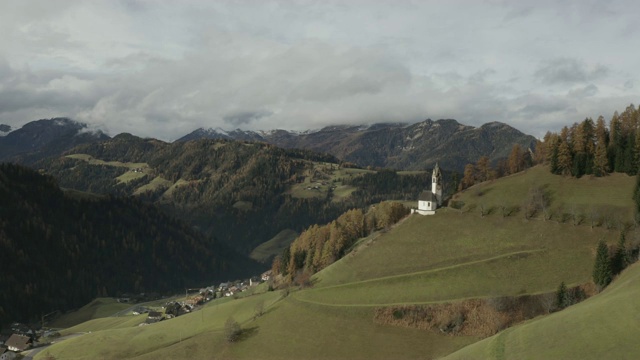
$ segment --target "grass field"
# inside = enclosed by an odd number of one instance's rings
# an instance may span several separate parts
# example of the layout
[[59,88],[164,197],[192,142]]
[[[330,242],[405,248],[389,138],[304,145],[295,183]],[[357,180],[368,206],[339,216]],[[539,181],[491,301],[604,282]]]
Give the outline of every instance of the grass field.
[[[396,226],[358,242],[356,250],[314,276],[312,288],[293,292],[281,299],[282,293],[257,291],[239,299],[226,298],[210,302],[204,310],[149,326],[137,326],[144,318],[131,317],[94,319],[64,332],[93,332],[52,346],[48,351],[57,358],[72,359],[114,358],[123,359],[283,359],[297,358],[314,359],[353,358],[372,359],[433,359],[453,353],[452,359],[601,358],[628,358],[628,351],[638,352],[640,345],[624,346],[635,341],[640,331],[638,296],[640,281],[640,268],[636,265],[602,294],[558,313],[532,320],[480,342],[478,338],[442,335],[436,332],[375,324],[372,318],[376,306],[452,302],[463,299],[539,293],[554,291],[562,281],[572,285],[590,281],[596,244],[602,239],[613,245],[619,237],[619,230],[605,226],[575,225],[571,222],[545,221],[541,218],[526,219],[519,213],[505,217],[497,213],[485,216],[474,210],[440,209],[435,216],[412,215]],[[547,175],[542,168],[534,168],[524,173],[477,186],[457,197],[468,205],[480,201],[496,207],[505,202],[519,204],[526,200],[531,184],[542,184],[552,195],[552,206],[567,207],[576,204],[618,211],[619,216],[630,213],[633,179],[622,174],[600,179],[571,179]],[[230,315],[240,322],[245,332],[240,341],[228,344],[224,338],[224,323]],[[255,307],[260,301],[265,304],[266,314],[254,320]],[[635,240],[639,235],[634,231],[626,238]],[[283,239],[273,239],[272,247]]]
[[85,161],[93,165],[102,165],[120,167],[125,167],[130,169],[134,169],[138,168],[143,169],[148,169],[149,165],[146,163],[136,163],[124,162],[126,163],[115,161],[105,161],[98,159],[94,158],[90,155],[86,154],[72,154],[66,156],[66,157]]
[[117,302],[114,298],[98,298],[78,310],[68,314],[63,315],[49,324],[50,327],[57,328],[66,328],[94,319],[107,317],[112,315],[129,307],[130,305]]
[[254,249],[249,256],[253,259],[257,261],[265,263],[270,259],[276,255],[281,254],[285,247],[289,246],[295,239],[299,235],[296,231],[289,229],[285,229],[279,233],[267,242],[263,243]]
[[309,162],[311,169],[305,171],[305,181],[301,183],[293,185],[289,191],[292,196],[300,198],[311,198],[315,197],[320,198],[326,197],[329,189],[333,187],[333,201],[339,201],[348,196],[358,188],[343,184],[343,179],[347,179],[367,173],[374,173],[374,171],[362,169],[341,168],[336,164],[317,162]]
[[140,187],[135,190],[134,195],[140,194],[145,192],[146,191],[153,191],[159,188],[170,188],[173,184],[172,182],[161,177],[156,177],[150,182]]
[[526,203],[530,190],[537,187],[542,188],[548,194],[550,201],[550,211],[555,213],[576,211],[588,217],[592,215],[612,215],[623,221],[631,221],[633,217],[633,207],[632,194],[636,178],[623,174],[617,173],[601,178],[585,176],[579,179],[554,175],[544,166],[536,166],[525,171],[500,179],[479,184],[468,189],[454,196],[454,200],[463,201],[467,208],[471,205],[476,205],[476,213],[481,205],[487,208],[498,208],[502,206],[522,206]]
[[578,284],[590,280],[595,248],[601,238],[613,244],[619,236],[617,230],[611,230],[517,218],[488,217],[482,218],[472,214],[444,210],[433,216],[412,216],[396,228],[376,238],[373,243],[358,250],[357,256],[347,256],[316,275],[314,289],[296,294],[300,300],[326,304],[343,305],[375,306],[389,304],[435,302],[480,297],[537,293],[552,291],[563,281],[569,284]]
[[640,304],[637,300],[640,296],[640,264],[636,264],[622,273],[618,280],[603,292],[583,302],[548,316],[532,320],[469,346],[445,358],[451,360],[466,359],[637,359],[640,352],[640,342],[638,338],[640,331]]

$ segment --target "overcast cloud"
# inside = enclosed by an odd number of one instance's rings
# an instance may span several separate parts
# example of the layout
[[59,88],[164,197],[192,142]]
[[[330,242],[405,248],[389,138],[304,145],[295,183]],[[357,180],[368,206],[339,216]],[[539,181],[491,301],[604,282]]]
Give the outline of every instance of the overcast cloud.
[[640,57],[638,17],[640,2],[634,1],[321,1],[122,1],[2,0],[0,10],[0,122],[16,128],[29,121],[65,115],[103,129],[113,135],[124,131],[171,141],[199,127],[258,130],[319,128],[331,124],[420,121],[426,119],[454,118],[463,123],[476,126],[491,121],[503,121],[536,137],[587,117],[610,116],[615,111],[640,102],[639,71]]

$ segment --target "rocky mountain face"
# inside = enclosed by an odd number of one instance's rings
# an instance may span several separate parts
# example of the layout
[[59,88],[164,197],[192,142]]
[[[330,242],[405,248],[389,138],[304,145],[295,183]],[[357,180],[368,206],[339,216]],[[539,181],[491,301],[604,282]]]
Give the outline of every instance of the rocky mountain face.
[[82,144],[105,140],[110,137],[100,131],[94,132],[89,130],[87,124],[80,123],[67,118],[53,118],[34,121],[25,124],[22,128],[11,131],[10,127],[6,125],[0,125],[0,135],[4,132],[5,136],[0,136],[0,161],[14,161],[29,164],[53,154],[59,154],[76,146]]
[[466,164],[476,162],[479,157],[486,155],[494,162],[507,157],[514,144],[533,149],[536,141],[534,137],[525,134],[506,124],[497,122],[488,123],[478,127],[463,125],[452,119],[446,119],[434,121],[429,119],[422,122],[411,124],[396,123],[376,124],[369,126],[329,126],[318,131],[296,132],[281,130],[261,132],[236,130],[229,132],[218,129],[199,129],[177,140],[186,141],[201,138],[226,139],[262,141],[286,148],[299,148],[332,154],[342,160],[355,163],[359,165],[407,170],[420,170],[430,168],[438,161],[444,169],[462,171]]

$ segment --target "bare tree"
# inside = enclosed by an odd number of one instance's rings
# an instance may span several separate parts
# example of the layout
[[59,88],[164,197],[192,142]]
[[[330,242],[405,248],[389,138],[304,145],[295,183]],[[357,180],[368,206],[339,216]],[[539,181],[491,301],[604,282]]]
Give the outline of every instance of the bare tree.
[[580,225],[584,220],[585,217],[578,206],[574,204],[571,208],[570,212],[572,220],[574,226]]
[[229,342],[234,342],[238,340],[242,332],[242,330],[239,324],[233,317],[230,317],[226,320],[224,328],[225,339]]
[[260,299],[256,304],[254,310],[255,308],[255,313],[254,318],[256,318],[262,316],[264,313],[265,306],[264,304],[264,300]]

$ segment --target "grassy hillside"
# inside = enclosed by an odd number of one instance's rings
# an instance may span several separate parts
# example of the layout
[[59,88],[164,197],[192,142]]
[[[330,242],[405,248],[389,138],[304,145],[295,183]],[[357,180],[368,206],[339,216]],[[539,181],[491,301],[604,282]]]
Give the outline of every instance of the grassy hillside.
[[[585,217],[583,222],[588,223],[592,217],[607,220],[602,217],[611,217],[615,222],[624,221],[631,221],[633,217],[633,206],[632,195],[635,178],[621,173],[615,173],[605,177],[595,177],[585,176],[579,179],[551,174],[547,166],[536,166],[525,171],[500,179],[479,184],[455,195],[452,200],[464,203],[463,209],[478,213],[482,205],[486,210],[491,209],[496,213],[501,213],[500,207],[525,206],[529,201],[533,189],[540,188],[548,199],[549,205],[549,214],[552,218],[559,221],[561,213],[568,213],[577,212]],[[523,218],[523,211],[516,215]]]
[[317,274],[315,288],[299,294],[300,299],[329,304],[349,304],[372,305],[442,301],[478,297],[525,294],[552,291],[563,281],[569,284],[583,283],[590,279],[594,253],[598,240],[604,239],[613,244],[619,236],[617,230],[611,230],[510,217],[493,216],[482,218],[473,214],[444,209],[433,217],[412,216],[395,229],[362,244],[356,256],[349,255]]
[[[530,353],[526,348],[548,329],[533,330],[520,337],[518,329],[533,326],[538,320],[532,321],[468,348],[462,348],[478,341],[476,337],[443,335],[438,332],[374,323],[374,312],[381,306],[404,304],[424,304],[554,291],[560,283],[577,284],[590,281],[596,245],[601,238],[612,244],[618,240],[619,228],[603,226],[575,225],[571,222],[547,221],[537,217],[527,219],[519,212],[505,218],[497,212],[483,216],[476,210],[441,209],[435,216],[411,216],[392,228],[359,241],[354,251],[314,276],[312,288],[293,292],[283,299],[277,291],[235,300],[227,298],[210,303],[202,313],[195,313],[149,326],[98,331],[51,347],[51,354],[62,359],[75,354],[121,358],[149,359],[178,358],[210,359],[214,358],[253,359],[311,358],[424,359],[440,358],[461,348],[460,359],[482,359],[494,353],[503,354],[505,358],[527,358],[527,354],[541,354],[536,348]],[[620,214],[629,212],[633,178],[617,175],[600,179],[570,179],[545,175],[544,169],[534,168],[525,173],[479,186],[493,186],[484,196],[494,196],[494,202],[510,200],[514,205],[526,200],[529,185],[541,182],[557,194],[554,201],[568,206],[578,199],[605,186],[609,195],[583,199],[586,206],[620,208]],[[584,317],[591,324],[599,323],[608,311],[607,305],[625,301],[614,314],[636,314],[638,309],[629,301],[638,291],[626,287],[637,287],[640,271],[635,266],[602,295],[553,315],[541,318],[540,322],[577,311],[574,320],[567,318],[567,325],[549,324],[560,329],[547,344],[549,348],[542,358],[572,358],[569,352],[552,353],[553,343],[570,338],[574,348],[584,341],[579,337],[602,336],[595,344],[600,349],[610,348],[606,342],[615,343],[603,333],[616,326],[613,322],[587,330],[574,322]],[[223,323],[231,314],[242,324],[246,331],[242,339],[234,344],[224,341]],[[620,329],[637,330],[637,317],[631,316],[620,320]],[[268,309],[262,317],[253,320],[254,306],[263,300]],[[478,197],[472,189],[457,198],[469,205]],[[105,320],[99,319],[80,329],[98,328]],[[580,356],[584,358],[607,358],[603,352],[593,352],[598,356]],[[509,190],[513,196],[500,199],[498,195]],[[571,324],[582,331],[571,331]],[[621,341],[631,341],[628,334]]]
[[295,239],[298,235],[298,233],[291,229],[285,229],[268,241],[258,246],[251,253],[249,257],[259,262],[268,264],[276,255],[281,254],[285,247],[289,246]]
[[640,333],[640,304],[637,300],[640,295],[640,265],[636,264],[628,269],[608,288],[604,292],[585,301],[554,314],[534,320],[507,330],[465,348],[445,358],[449,360],[466,359],[636,359],[640,351],[640,344],[637,340]]
[[128,304],[120,303],[112,298],[98,298],[76,311],[63,315],[47,325],[53,328],[66,328],[94,319],[108,317],[131,306]]

